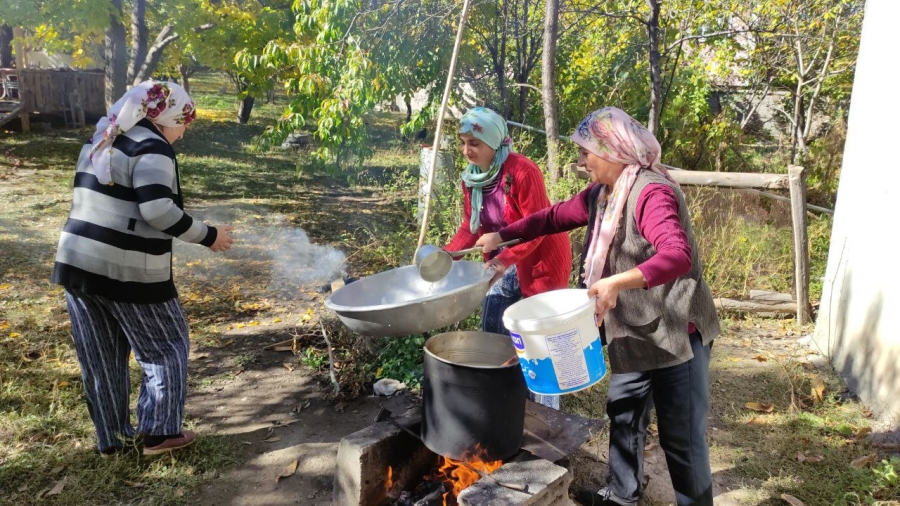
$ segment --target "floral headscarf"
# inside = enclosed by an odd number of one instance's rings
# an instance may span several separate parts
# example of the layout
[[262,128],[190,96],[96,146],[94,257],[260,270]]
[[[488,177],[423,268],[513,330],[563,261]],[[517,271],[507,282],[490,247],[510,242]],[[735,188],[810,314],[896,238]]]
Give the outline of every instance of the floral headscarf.
[[495,181],[503,164],[508,157],[512,149],[512,141],[508,134],[507,122],[498,114],[490,109],[482,107],[476,107],[465,113],[460,120],[459,133],[472,135],[496,151],[488,172],[482,172],[481,168],[469,162],[461,177],[467,188],[471,189],[471,206],[470,233],[478,233],[480,226],[480,214],[483,202],[483,196],[482,189]]
[[108,114],[99,121],[92,139],[90,155],[95,174],[101,184],[112,184],[110,161],[112,145],[117,136],[129,130],[145,117],[157,125],[167,127],[187,125],[195,118],[196,112],[192,99],[182,87],[173,83],[148,80],[133,87],[112,106]]
[[605,107],[590,114],[580,123],[571,137],[572,141],[588,151],[608,161],[626,164],[625,168],[611,190],[605,184],[598,195],[598,214],[591,233],[591,243],[585,258],[585,280],[588,287],[601,278],[610,247],[623,213],[627,198],[640,170],[645,169],[654,171],[674,182],[660,162],[661,146],[652,133],[622,110],[612,107]]

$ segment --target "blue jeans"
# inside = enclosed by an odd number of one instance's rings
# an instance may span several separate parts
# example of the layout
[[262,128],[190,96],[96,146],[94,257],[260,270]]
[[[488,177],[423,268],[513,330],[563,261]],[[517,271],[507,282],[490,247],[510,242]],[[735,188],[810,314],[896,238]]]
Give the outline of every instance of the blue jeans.
[[[503,277],[491,286],[484,301],[482,311],[482,331],[500,334],[509,335],[509,330],[503,325],[502,317],[505,310],[523,298],[518,279],[516,266],[514,265],[507,270]],[[560,396],[541,395],[528,392],[529,399],[551,408],[559,410],[560,406]]]
[[670,367],[634,373],[611,374],[607,405],[607,414],[610,420],[609,463],[608,489],[620,502],[637,504],[642,492],[643,462],[646,435],[652,407],[656,405],[660,444],[664,451],[678,506],[713,506],[712,484],[708,444],[706,437],[709,408],[709,366],[711,345],[703,346],[700,332],[694,332],[690,337],[694,358],[684,363]]

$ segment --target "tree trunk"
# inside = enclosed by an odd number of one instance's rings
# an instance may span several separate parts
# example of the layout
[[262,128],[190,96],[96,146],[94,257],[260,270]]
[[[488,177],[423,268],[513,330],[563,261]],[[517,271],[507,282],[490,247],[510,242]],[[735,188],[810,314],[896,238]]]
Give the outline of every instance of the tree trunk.
[[662,90],[661,80],[660,47],[659,49],[660,39],[659,19],[660,11],[660,0],[647,0],[648,5],[650,6],[651,12],[647,25],[649,40],[649,51],[651,84],[650,93],[650,106],[648,118],[648,130],[655,135],[660,123],[661,102]]
[[189,78],[193,71],[187,65],[183,64],[179,64],[178,69],[181,79],[181,85],[184,89],[187,94],[190,95],[190,91]]
[[0,68],[12,68],[13,64],[12,46],[13,32],[12,27],[6,24],[0,25]]
[[253,107],[255,100],[254,96],[248,96],[241,101],[238,113],[238,120],[240,124],[247,124],[249,120]]
[[412,111],[411,96],[408,94],[404,96],[404,100],[406,107],[406,123],[409,123],[411,120]]
[[158,34],[153,44],[149,49],[146,57],[139,70],[132,80],[132,84],[135,85],[148,79],[152,76],[163,54],[164,49],[170,44],[179,38],[179,36],[171,25],[166,25]]
[[126,92],[127,78],[126,29],[122,22],[122,0],[111,0],[112,9],[113,11],[110,15],[110,27],[106,30],[105,45],[105,58],[106,62],[105,75],[105,98],[108,109]]
[[558,112],[557,98],[555,91],[555,59],[557,47],[557,40],[559,0],[546,0],[542,62],[542,97],[547,148],[547,166],[551,182],[555,184],[562,175],[558,160],[559,139]]
[[147,55],[148,37],[148,31],[145,16],[146,0],[133,0],[133,8],[131,18],[131,35],[132,39],[131,52],[131,58],[128,69],[128,82],[135,84],[134,80]]

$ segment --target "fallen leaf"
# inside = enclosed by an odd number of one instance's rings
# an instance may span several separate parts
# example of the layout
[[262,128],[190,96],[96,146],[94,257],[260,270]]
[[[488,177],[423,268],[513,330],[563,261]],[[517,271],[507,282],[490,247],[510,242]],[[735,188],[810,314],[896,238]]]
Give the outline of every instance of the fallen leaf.
[[193,356],[193,359],[197,360],[201,360],[205,359],[209,357],[209,354],[207,353],[201,353]]
[[182,488],[178,488],[180,489],[177,489],[174,495],[177,497],[182,497],[184,494],[184,489]]
[[747,402],[745,405],[745,407],[758,412],[769,413],[773,412],[774,408],[774,405],[769,403]]
[[69,386],[71,384],[67,381],[60,381],[57,385],[58,388],[64,388]]
[[648,433],[652,436],[657,436],[658,434],[658,428],[657,424],[653,423],[648,426]]
[[134,482],[126,480],[123,482],[127,487],[134,488],[142,488],[146,486],[145,484],[138,482]]
[[230,346],[235,343],[235,339],[233,338],[221,344],[220,347],[226,347]]
[[273,443],[281,440],[281,438],[279,437],[271,437],[267,439],[262,440],[264,441],[263,442]]
[[10,339],[11,338],[16,338],[21,336],[21,334],[16,332],[13,332],[9,334]]
[[811,391],[811,396],[815,401],[820,402],[824,400],[824,396],[825,386],[824,382],[821,378],[817,377],[813,383]]
[[281,478],[286,478],[292,476],[296,472],[298,465],[298,460],[295,460],[288,464],[285,468],[275,479],[275,482],[278,483]]
[[282,321],[282,319],[280,318],[275,318],[271,321],[274,323],[278,323]]
[[870,427],[862,427],[858,429],[856,436],[858,438],[862,438],[866,436],[872,432],[872,428]]
[[780,497],[786,502],[791,505],[794,506],[805,506],[805,504],[794,496],[787,494],[782,494]]
[[755,416],[748,420],[747,425],[764,425],[768,424],[768,422],[765,417]]
[[802,463],[807,462],[820,462],[824,460],[824,455],[809,455],[802,452],[798,452],[797,458],[798,462]]
[[244,371],[243,367],[237,367],[231,371],[234,376],[237,376],[243,373]]
[[870,455],[863,456],[853,460],[850,465],[857,469],[862,469],[872,463],[876,460],[876,454],[868,454]]
[[64,466],[57,466],[50,471],[50,474],[53,475],[60,473],[64,468]]
[[48,492],[47,492],[46,496],[53,496],[61,494],[63,490],[67,477],[64,477],[63,479],[56,483],[54,487]]
[[732,362],[739,362],[741,359],[737,357],[733,357],[729,356],[727,359]]
[[8,283],[2,283],[4,284],[0,284],[0,290],[7,290],[11,288],[12,288],[13,285]]
[[293,364],[289,362],[284,362],[283,365],[287,370],[292,372],[295,368],[294,364]]
[[10,327],[10,325],[8,321],[0,321],[0,329],[6,329]]
[[17,490],[19,492],[23,492],[27,490],[28,489],[28,485],[26,484],[22,484],[24,485],[20,485]]
[[765,356],[761,355],[758,355],[753,357],[756,360],[762,362],[766,361],[769,359]]
[[802,365],[806,370],[810,370],[811,371],[816,369],[815,365],[810,362],[803,362]]

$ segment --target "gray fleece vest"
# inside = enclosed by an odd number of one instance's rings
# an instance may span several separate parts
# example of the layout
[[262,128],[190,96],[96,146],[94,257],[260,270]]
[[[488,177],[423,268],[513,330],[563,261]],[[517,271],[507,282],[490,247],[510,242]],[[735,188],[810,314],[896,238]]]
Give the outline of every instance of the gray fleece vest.
[[689,322],[693,322],[702,336],[703,345],[708,344],[720,334],[720,326],[710,289],[703,279],[698,247],[693,233],[687,204],[680,189],[664,177],[648,170],[641,170],[629,194],[626,207],[608,256],[607,267],[611,274],[626,272],[655,255],[655,248],[639,233],[634,213],[640,193],[649,184],[661,184],[672,187],[678,200],[680,221],[686,233],[692,253],[692,266],[689,272],[665,284],[648,289],[623,290],[619,294],[617,305],[605,318],[605,330],[612,373],[623,373],[643,371],[678,365],[691,359],[693,355],[687,330]]

